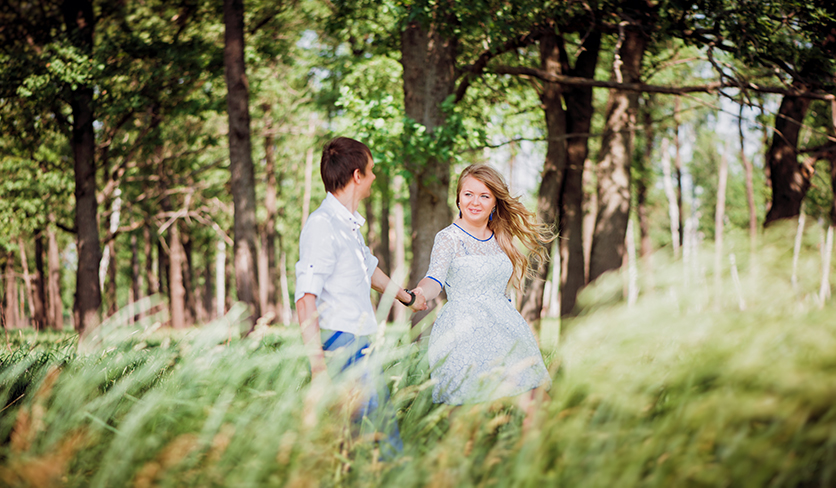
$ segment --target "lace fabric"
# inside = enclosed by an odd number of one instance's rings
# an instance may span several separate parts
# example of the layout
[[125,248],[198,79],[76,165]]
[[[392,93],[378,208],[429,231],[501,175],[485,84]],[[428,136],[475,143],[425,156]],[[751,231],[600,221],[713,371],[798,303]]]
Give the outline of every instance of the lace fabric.
[[430,335],[428,356],[432,370],[431,375],[436,382],[433,392],[433,402],[455,404],[476,403],[519,394],[542,385],[550,386],[551,382],[533,333],[523,318],[512,305],[507,295],[507,285],[513,271],[512,263],[493,237],[481,241],[454,224],[437,233],[427,276],[443,284],[447,292],[448,301],[437,318]]

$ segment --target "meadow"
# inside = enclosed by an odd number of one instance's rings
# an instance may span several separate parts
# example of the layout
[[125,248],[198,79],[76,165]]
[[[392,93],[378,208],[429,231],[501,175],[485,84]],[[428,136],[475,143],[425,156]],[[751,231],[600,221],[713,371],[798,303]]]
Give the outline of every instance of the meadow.
[[13,487],[212,486],[547,486],[620,487],[643,486],[833,486],[836,482],[836,328],[833,303],[817,298],[822,259],[814,233],[809,233],[793,273],[793,249],[785,240],[763,243],[755,254],[739,253],[737,278],[726,268],[717,289],[710,256],[692,256],[689,262],[668,263],[658,254],[640,275],[640,299],[629,306],[623,299],[623,276],[614,275],[583,292],[581,316],[561,322],[559,339],[540,342],[554,380],[549,400],[539,407],[532,430],[522,431],[522,414],[509,402],[453,408],[433,404],[425,348],[412,342],[406,324],[388,324],[379,344],[405,444],[403,456],[381,462],[373,439],[352,435],[344,386],[310,381],[297,327],[260,327],[248,337],[239,337],[242,308],[235,308],[221,320],[182,332],[159,328],[159,316],[128,326],[125,316],[116,316],[80,344],[73,333],[10,331],[0,358],[0,485]]

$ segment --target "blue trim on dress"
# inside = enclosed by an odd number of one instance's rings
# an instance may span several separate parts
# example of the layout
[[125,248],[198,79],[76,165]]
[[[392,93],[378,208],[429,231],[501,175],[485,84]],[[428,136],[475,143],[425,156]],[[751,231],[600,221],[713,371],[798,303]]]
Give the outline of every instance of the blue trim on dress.
[[433,277],[428,275],[427,278],[431,279],[436,282],[440,285],[443,290],[444,286],[438,279],[437,279]]
[[469,233],[461,227],[454,223],[452,224],[474,239],[480,242],[486,242],[490,240],[490,239],[494,237],[494,235],[493,230],[490,237],[486,239],[479,239]]

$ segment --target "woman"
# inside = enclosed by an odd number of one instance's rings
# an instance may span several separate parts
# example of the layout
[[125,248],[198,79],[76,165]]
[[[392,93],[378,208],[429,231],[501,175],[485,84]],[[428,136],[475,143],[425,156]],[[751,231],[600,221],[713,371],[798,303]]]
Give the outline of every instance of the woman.
[[514,242],[516,236],[536,259],[547,260],[545,245],[555,238],[546,226],[535,223],[534,215],[509,193],[508,187],[499,173],[488,165],[471,165],[462,172],[458,181],[456,202],[460,214],[455,221],[436,235],[428,271],[415,290],[431,301],[446,287],[448,301],[434,324],[430,337],[428,355],[434,381],[433,402],[457,405],[481,402],[533,392],[523,400],[524,406],[538,387],[550,388],[551,381],[533,332],[511,303],[508,293],[509,288],[520,287],[525,276],[530,276],[532,268],[530,260],[517,249]]

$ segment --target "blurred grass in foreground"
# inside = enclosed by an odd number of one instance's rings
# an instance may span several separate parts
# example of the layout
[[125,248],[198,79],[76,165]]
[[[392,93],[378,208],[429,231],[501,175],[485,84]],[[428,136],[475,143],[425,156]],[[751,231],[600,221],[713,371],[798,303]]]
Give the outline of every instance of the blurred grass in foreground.
[[406,325],[389,325],[385,345],[387,370],[406,448],[403,456],[391,463],[380,463],[372,441],[350,437],[345,388],[310,383],[297,328],[271,327],[243,339],[236,339],[240,308],[213,324],[183,332],[155,329],[150,322],[131,327],[116,322],[105,326],[94,342],[79,348],[72,334],[12,333],[0,361],[0,485],[7,486],[426,486],[727,486],[834,486],[836,479],[836,323],[832,301],[822,306],[815,298],[821,269],[814,239],[804,245],[797,289],[790,285],[792,250],[784,241],[764,245],[756,256],[738,255],[739,289],[725,271],[721,294],[712,287],[711,255],[693,259],[686,278],[683,263],[665,264],[657,255],[653,273],[641,276],[642,297],[632,308],[613,298],[622,292],[622,277],[612,275],[584,293],[582,316],[564,323],[558,350],[544,352],[555,379],[550,402],[541,407],[532,432],[521,434],[522,414],[506,403],[451,408],[432,404],[425,352],[409,342]]

